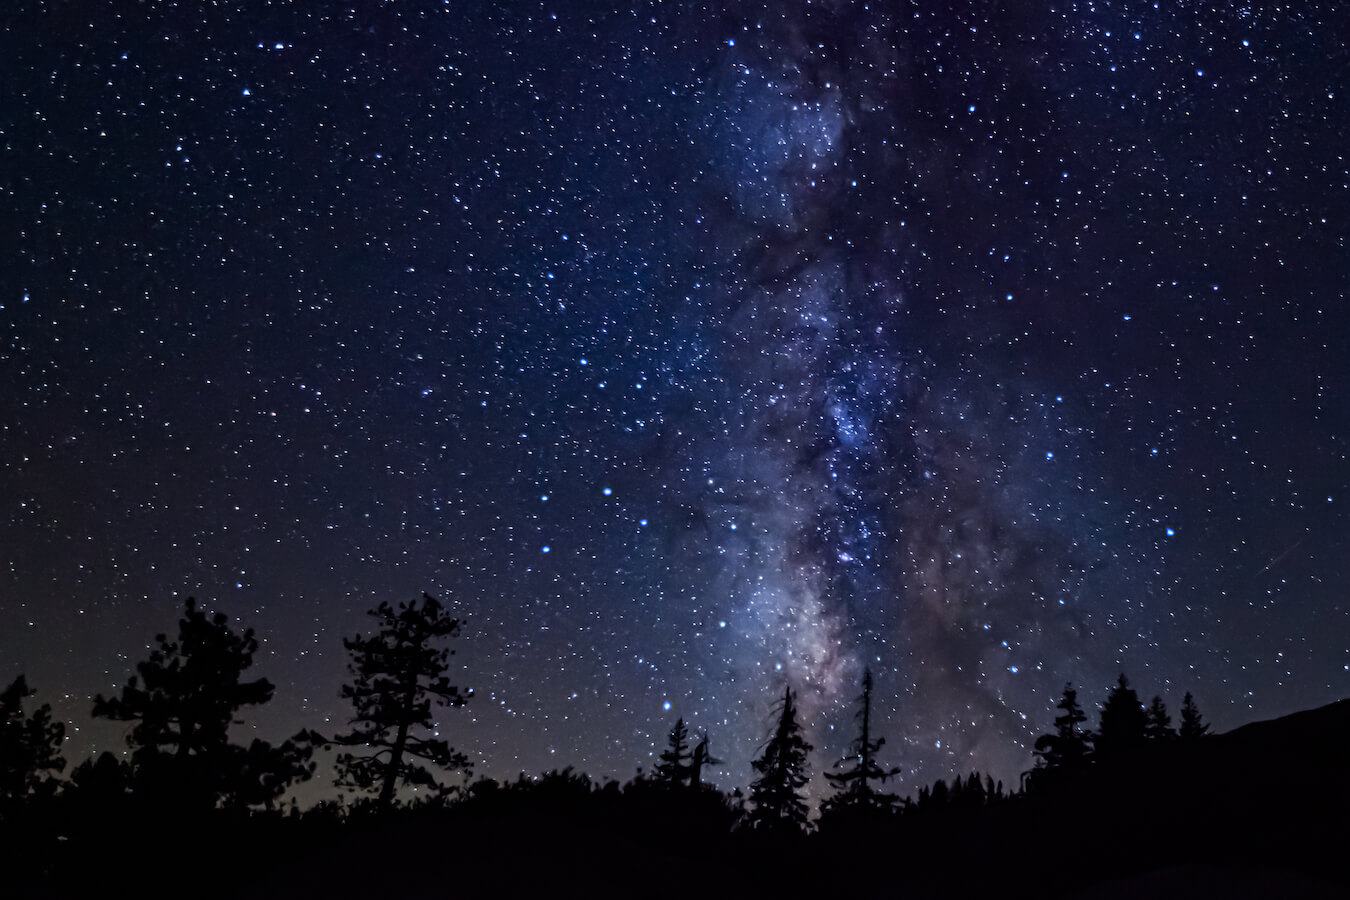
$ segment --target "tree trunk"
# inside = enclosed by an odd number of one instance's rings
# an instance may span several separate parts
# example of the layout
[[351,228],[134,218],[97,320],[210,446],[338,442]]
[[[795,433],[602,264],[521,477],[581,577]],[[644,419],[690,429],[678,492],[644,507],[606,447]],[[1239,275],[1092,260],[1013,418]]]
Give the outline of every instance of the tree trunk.
[[398,731],[391,749],[391,753],[378,802],[380,808],[387,811],[392,805],[402,759],[406,746],[417,680],[417,672],[413,671],[406,674],[403,680],[403,693],[400,706],[400,719]]
[[401,723],[394,743],[391,748],[391,755],[386,770],[378,802],[379,808],[387,810],[392,805],[402,758],[408,735],[408,724],[405,716]]

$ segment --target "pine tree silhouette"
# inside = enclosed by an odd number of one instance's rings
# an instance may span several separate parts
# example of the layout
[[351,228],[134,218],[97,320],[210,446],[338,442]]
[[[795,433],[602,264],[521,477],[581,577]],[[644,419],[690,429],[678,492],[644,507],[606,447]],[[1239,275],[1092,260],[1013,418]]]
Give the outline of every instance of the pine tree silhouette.
[[365,752],[342,752],[337,759],[338,785],[376,792],[378,809],[391,808],[399,783],[428,788],[440,795],[448,790],[422,762],[447,770],[470,771],[469,759],[438,736],[431,706],[460,707],[472,696],[472,691],[462,691],[447,680],[451,649],[435,646],[435,642],[459,636],[461,621],[451,617],[436,598],[424,593],[421,603],[400,603],[396,610],[385,601],[368,613],[378,622],[378,631],[369,637],[358,636],[342,641],[350,656],[349,671],[353,680],[342,687],[340,696],[353,702],[352,732],[334,737],[331,742],[347,747],[362,747]]
[[927,797],[928,805],[930,809],[943,809],[949,804],[951,797],[951,792],[945,780],[937,779]]
[[693,757],[688,744],[688,730],[682,718],[678,718],[669,735],[667,749],[662,751],[654,768],[655,780],[672,788],[684,785],[689,776]]
[[1135,690],[1130,687],[1126,677],[1122,672],[1103,705],[1095,746],[1096,757],[1103,760],[1113,759],[1138,749],[1145,742],[1148,723],[1148,716]]
[[45,703],[26,715],[23,708],[25,699],[35,694],[27,685],[25,677],[20,674],[0,695],[0,821],[5,819],[22,804],[34,798],[49,796],[55,789],[54,774],[63,771],[65,764],[60,752],[65,730],[64,723],[51,721],[51,707]]
[[788,686],[778,707],[779,713],[777,723],[760,756],[752,762],[752,768],[758,775],[750,787],[748,825],[755,830],[780,834],[795,834],[803,832],[807,826],[807,805],[799,791],[808,782],[807,757],[812,747],[804,738],[801,725],[797,722],[793,691]]
[[953,799],[954,805],[962,809],[977,810],[987,805],[988,799],[983,781],[978,772],[972,772],[963,783],[958,775],[955,781]]
[[708,734],[705,732],[694,749],[690,766],[690,773],[689,782],[690,788],[696,792],[700,791],[704,786],[702,780],[702,771],[705,766],[721,764],[722,760],[716,758],[711,754]]
[[1054,721],[1055,733],[1039,736],[1034,745],[1037,770],[1080,769],[1092,756],[1092,734],[1079,729],[1088,718],[1078,702],[1071,683],[1066,683],[1062,697],[1056,707],[1062,711]]
[[1165,742],[1177,737],[1176,732],[1171,726],[1171,719],[1161,698],[1155,695],[1147,711],[1147,720],[1145,728],[1145,735],[1150,741]]
[[175,642],[160,633],[148,659],[140,663],[118,697],[95,696],[93,715],[109,719],[136,723],[127,737],[138,792],[149,800],[205,809],[223,803],[229,805],[270,804],[291,782],[311,775],[310,748],[299,740],[290,740],[277,747],[256,739],[248,748],[230,743],[229,730],[242,707],[263,705],[272,698],[273,685],[264,678],[243,682],[241,674],[251,666],[258,643],[251,628],[238,635],[228,627],[228,617],[219,612],[210,618],[188,597]]
[[1200,712],[1194,701],[1192,694],[1188,691],[1184,697],[1180,717],[1179,738],[1186,741],[1192,741],[1205,736],[1209,733],[1209,725],[1203,722]]
[[985,774],[985,793],[987,802],[991,804],[999,802],[1005,799],[1003,784],[1001,780],[995,781],[992,775]]
[[822,804],[822,821],[842,816],[853,817],[891,813],[899,799],[895,795],[882,791],[880,785],[900,772],[900,768],[882,769],[874,756],[885,743],[884,738],[872,738],[870,707],[873,683],[870,670],[864,670],[863,691],[859,699],[860,708],[856,716],[860,724],[860,734],[850,747],[850,755],[836,762],[835,768],[849,766],[841,771],[825,773],[825,778],[835,787],[835,793]]

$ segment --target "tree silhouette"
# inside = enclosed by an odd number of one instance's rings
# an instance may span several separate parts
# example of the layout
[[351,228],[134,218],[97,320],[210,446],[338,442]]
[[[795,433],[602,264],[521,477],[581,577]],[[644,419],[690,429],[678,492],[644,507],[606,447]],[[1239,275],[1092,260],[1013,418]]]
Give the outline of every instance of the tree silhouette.
[[[973,772],[964,779],[958,775],[953,778],[950,785],[943,779],[936,780],[932,786],[922,786],[919,790],[916,802],[910,803],[907,799],[903,810],[906,815],[940,814],[945,810],[977,814],[983,809],[1001,802],[1007,799],[1002,782],[996,782],[991,776]],[[1046,773],[1042,769],[1042,778]]]
[[920,788],[914,810],[919,813],[930,812],[946,808],[951,799],[951,791],[945,780],[939,779],[934,782],[931,788],[924,786]]
[[1190,741],[1203,737],[1209,733],[1209,725],[1203,722],[1200,712],[1194,701],[1192,694],[1188,691],[1184,697],[1180,717],[1179,737],[1183,740]]
[[1037,770],[1078,769],[1090,759],[1092,734],[1079,729],[1088,718],[1078,702],[1071,683],[1066,683],[1063,695],[1056,707],[1062,711],[1054,720],[1055,732],[1038,737],[1034,746]]
[[799,790],[808,782],[807,756],[812,748],[806,741],[797,719],[793,691],[786,686],[783,699],[778,706],[779,715],[776,727],[759,757],[752,761],[752,768],[758,775],[750,787],[748,825],[756,830],[782,834],[800,833],[807,827],[807,806]]
[[899,768],[882,769],[875,759],[875,754],[885,743],[884,738],[872,738],[870,710],[873,681],[869,670],[864,669],[863,692],[859,699],[860,708],[856,716],[860,724],[860,734],[850,747],[850,755],[836,762],[835,767],[849,766],[841,771],[825,773],[825,778],[835,787],[835,793],[822,804],[822,820],[843,816],[887,813],[893,810],[898,799],[895,795],[882,791],[879,786],[900,772]]
[[1096,757],[1104,760],[1118,757],[1139,748],[1146,739],[1148,716],[1135,690],[1130,687],[1126,677],[1122,672],[1103,705],[1098,733],[1095,742]]
[[694,749],[690,766],[689,786],[696,792],[703,788],[702,777],[702,770],[707,765],[718,765],[723,761],[716,758],[711,754],[708,734],[705,732]]
[[20,674],[0,695],[0,820],[10,811],[33,797],[49,796],[55,788],[54,774],[63,771],[65,764],[59,749],[64,736],[64,723],[51,721],[51,707],[45,703],[26,716],[23,707],[25,699],[34,693],[27,685],[25,677]]
[[1145,734],[1148,740],[1158,742],[1164,742],[1176,738],[1176,733],[1171,726],[1171,719],[1160,696],[1155,696],[1146,712],[1146,719]]
[[149,658],[140,663],[118,697],[95,696],[93,714],[103,718],[136,723],[126,739],[133,752],[131,761],[138,791],[148,799],[193,807],[269,804],[294,780],[306,778],[314,771],[309,761],[310,747],[295,739],[276,747],[258,739],[246,747],[230,743],[229,729],[242,707],[262,705],[272,699],[273,685],[263,678],[243,682],[242,675],[251,666],[258,644],[251,628],[238,635],[228,627],[228,617],[221,612],[209,617],[188,597],[175,642],[158,633]]
[[965,809],[981,809],[989,802],[988,794],[983,780],[978,772],[972,772],[964,781],[958,776],[954,779],[951,794],[951,802],[954,807]]
[[344,746],[365,748],[365,752],[343,752],[337,759],[338,785],[378,792],[377,808],[390,808],[399,783],[429,788],[441,794],[447,789],[423,762],[448,770],[469,770],[469,759],[438,736],[431,706],[461,707],[473,694],[450,684],[447,675],[452,650],[436,646],[436,642],[458,636],[461,629],[460,619],[452,618],[437,599],[424,592],[422,602],[400,603],[396,610],[385,601],[369,613],[378,623],[376,633],[369,637],[356,636],[342,641],[350,656],[348,669],[354,680],[342,686],[341,696],[353,704],[352,732],[333,738],[333,742]]
[[654,768],[655,780],[672,788],[684,785],[692,768],[692,755],[688,742],[688,730],[682,718],[678,718],[669,735],[667,748],[662,751]]

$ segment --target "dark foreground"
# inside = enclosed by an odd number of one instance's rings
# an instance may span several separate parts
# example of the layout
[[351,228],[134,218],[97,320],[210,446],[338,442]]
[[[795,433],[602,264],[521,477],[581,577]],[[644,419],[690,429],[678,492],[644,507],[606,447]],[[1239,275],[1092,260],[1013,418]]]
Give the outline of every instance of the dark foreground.
[[525,791],[490,793],[447,808],[402,809],[383,816],[329,814],[175,816],[132,807],[61,810],[6,833],[3,896],[116,897],[326,898],[507,896],[664,897],[807,896],[866,890],[866,897],[1026,897],[1109,898],[1230,897],[1343,898],[1350,889],[1350,700],[1210,738],[1195,748],[1161,748],[973,809],[956,805],[834,827],[809,836],[775,837],[735,830],[736,807],[714,792],[702,797],[594,786],[582,777],[563,772],[537,780]]

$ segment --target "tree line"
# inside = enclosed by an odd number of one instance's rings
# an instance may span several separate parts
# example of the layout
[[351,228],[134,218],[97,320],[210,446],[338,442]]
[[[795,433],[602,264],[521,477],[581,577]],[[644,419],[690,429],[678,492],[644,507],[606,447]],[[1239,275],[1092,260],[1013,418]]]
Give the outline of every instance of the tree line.
[[[306,728],[276,745],[259,739],[236,744],[229,733],[243,710],[270,702],[275,688],[266,678],[246,678],[259,644],[252,629],[234,630],[223,613],[209,615],[188,598],[176,635],[156,634],[152,649],[117,695],[94,697],[92,715],[129,724],[127,759],[106,752],[77,766],[67,780],[62,780],[64,728],[45,703],[26,713],[24,704],[34,694],[21,674],[0,695],[0,823],[13,821],[26,810],[69,793],[75,805],[134,804],[159,811],[275,811],[289,788],[314,776],[317,748],[335,749],[336,784],[360,797],[351,808],[380,813],[399,805],[401,793],[413,788],[421,803],[484,803],[530,792],[537,778],[503,786],[484,778],[461,789],[446,777],[471,775],[471,761],[436,734],[434,709],[462,707],[473,694],[449,682],[450,641],[461,634],[462,625],[437,598],[425,593],[421,600],[371,609],[372,632],[343,639],[350,679],[339,690],[353,711],[346,731],[327,735]],[[1024,792],[1051,791],[1071,775],[1158,744],[1197,741],[1209,731],[1189,693],[1185,697],[1176,729],[1160,696],[1146,708],[1123,674],[1102,705],[1099,725],[1091,730],[1072,685],[1066,685],[1053,730],[1034,741],[1034,763],[1018,793],[979,773],[923,787],[914,800],[886,790],[901,769],[881,763],[885,739],[877,734],[872,711],[873,675],[865,670],[857,703],[856,734],[847,754],[823,774],[830,791],[813,822],[806,790],[812,747],[799,720],[795,692],[787,686],[773,709],[773,727],[752,762],[754,776],[746,793],[723,794],[704,781],[704,769],[717,764],[708,734],[692,737],[683,718],[677,719],[654,766],[622,788],[633,795],[681,796],[714,808],[736,829],[782,837],[819,830],[840,833],[875,828],[898,816],[987,806]],[[578,778],[567,771],[551,774],[554,784]],[[319,815],[334,814],[332,802],[318,806]]]
[[1097,762],[1109,763],[1135,755],[1150,747],[1164,746],[1173,742],[1189,744],[1207,735],[1209,731],[1190,692],[1185,693],[1180,713],[1180,726],[1175,728],[1161,696],[1154,696],[1149,706],[1145,707],[1123,672],[1102,705],[1100,722],[1096,730],[1083,727],[1088,718],[1071,683],[1067,684],[1056,708],[1060,711],[1054,721],[1054,731],[1038,737],[1034,745],[1035,766],[1028,774],[1029,789],[1048,789]]

